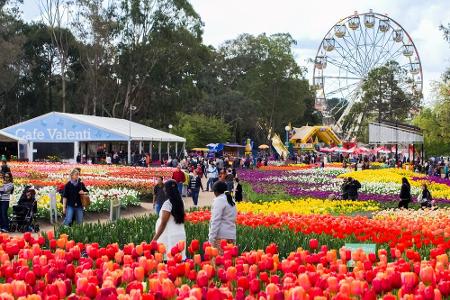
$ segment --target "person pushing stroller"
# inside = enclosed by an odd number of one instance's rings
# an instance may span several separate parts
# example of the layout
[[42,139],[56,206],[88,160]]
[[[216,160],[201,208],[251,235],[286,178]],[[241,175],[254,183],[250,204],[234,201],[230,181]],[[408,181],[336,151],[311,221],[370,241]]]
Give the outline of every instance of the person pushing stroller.
[[22,212],[27,212],[31,209],[33,213],[37,213],[37,209],[36,192],[33,186],[26,186],[19,199],[17,205],[13,206],[13,210],[16,214],[20,214]]
[[33,186],[26,186],[23,191],[16,205],[13,206],[13,213],[11,221],[11,232],[17,230],[22,232],[29,231],[39,231],[39,226],[34,223],[35,219],[35,215],[37,211],[37,207],[36,192]]

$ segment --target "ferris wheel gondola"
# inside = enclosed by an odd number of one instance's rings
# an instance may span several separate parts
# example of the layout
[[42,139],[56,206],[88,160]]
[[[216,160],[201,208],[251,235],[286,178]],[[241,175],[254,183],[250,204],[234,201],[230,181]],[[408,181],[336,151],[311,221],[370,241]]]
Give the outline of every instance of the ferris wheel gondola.
[[[395,61],[404,71],[406,78],[401,87],[407,93],[412,93],[416,95],[421,95],[423,87],[422,68],[418,52],[410,36],[400,24],[386,15],[379,14],[371,11],[361,14],[357,12],[343,19],[331,27],[320,44],[314,62],[313,82],[316,92],[316,109],[322,112],[325,124],[333,126],[336,131],[342,131],[343,120],[350,111],[354,103],[361,99],[363,83],[372,69],[382,66],[391,61]],[[326,102],[334,98],[340,105],[329,107]],[[343,112],[338,120],[334,118],[336,111]],[[361,117],[356,117],[357,122],[361,122]],[[348,105],[342,105],[343,101]]]

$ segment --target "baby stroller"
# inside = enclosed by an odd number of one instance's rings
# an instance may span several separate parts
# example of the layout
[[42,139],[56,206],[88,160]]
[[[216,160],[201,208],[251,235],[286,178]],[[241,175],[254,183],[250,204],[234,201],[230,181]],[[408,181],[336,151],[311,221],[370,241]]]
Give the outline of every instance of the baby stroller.
[[22,232],[32,231],[35,232],[39,232],[39,225],[35,221],[35,215],[37,211],[37,201],[35,195],[35,189],[31,186],[26,186],[17,204],[13,206],[13,213],[11,217],[10,224],[10,231],[13,232],[17,231]]

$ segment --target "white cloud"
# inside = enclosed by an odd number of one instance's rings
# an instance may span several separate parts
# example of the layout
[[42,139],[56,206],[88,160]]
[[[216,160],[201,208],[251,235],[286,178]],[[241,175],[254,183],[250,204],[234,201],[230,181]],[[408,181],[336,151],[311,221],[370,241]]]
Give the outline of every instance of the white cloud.
[[370,9],[389,16],[401,24],[410,35],[415,43],[421,58],[424,75],[424,91],[427,102],[431,101],[430,84],[431,80],[438,80],[440,75],[450,64],[450,49],[448,43],[443,40],[442,33],[438,28],[440,24],[446,24],[450,22],[450,1],[443,0],[425,1],[411,1],[405,0],[393,1],[389,0],[371,1],[366,0],[334,1],[330,0],[312,1],[280,0],[276,1],[259,0],[193,0],[192,4],[205,22],[205,31],[204,38],[205,42],[217,47],[225,40],[234,38],[241,33],[259,34],[263,32],[267,33],[288,32],[298,41],[298,46],[295,50],[297,61],[304,66],[308,66],[308,77],[312,79],[312,66],[307,64],[308,59],[314,58],[318,46],[328,30],[341,19],[350,15],[355,11],[366,12]]

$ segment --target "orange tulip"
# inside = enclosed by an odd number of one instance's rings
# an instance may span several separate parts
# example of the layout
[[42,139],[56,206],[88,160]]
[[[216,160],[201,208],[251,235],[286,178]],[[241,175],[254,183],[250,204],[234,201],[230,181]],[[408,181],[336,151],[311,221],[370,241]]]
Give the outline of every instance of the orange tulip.
[[121,263],[123,258],[124,254],[122,250],[117,251],[114,255],[114,259],[116,261],[114,262]]
[[339,289],[339,284],[337,278],[333,276],[331,276],[327,278],[327,282],[329,291],[333,293],[337,293]]
[[15,297],[19,298],[27,295],[27,287],[25,282],[21,280],[13,280],[11,284],[12,286],[12,292]]
[[13,289],[11,284],[9,283],[3,283],[5,284],[0,284],[0,294],[7,294],[12,295],[13,293]]
[[309,297],[306,292],[302,287],[294,287],[286,292],[285,295],[285,299],[292,300],[304,300],[309,299]]
[[158,252],[162,254],[166,253],[166,248],[164,244],[158,244]]
[[161,287],[159,280],[155,278],[150,278],[148,282],[148,286],[149,292],[154,293],[158,293],[156,292],[160,291]]
[[58,248],[64,249],[65,248],[66,240],[67,239],[60,238],[56,240],[56,244]]
[[145,271],[143,267],[141,266],[139,266],[134,268],[134,276],[136,280],[141,282],[142,281],[144,280],[145,275]]
[[307,274],[305,273],[301,273],[303,274],[299,274],[297,282],[298,282],[299,286],[303,288],[304,291],[309,291],[311,287],[311,283]]
[[144,249],[142,245],[140,245],[142,244],[138,245],[135,247],[136,251],[136,253],[138,256],[142,256],[144,251]]
[[[195,264],[196,265],[200,265],[201,263],[201,258],[200,254],[195,254],[193,259]],[[8,258],[9,260],[9,255]]]
[[237,276],[237,269],[235,267],[231,266],[229,267],[228,267],[226,271],[226,275],[227,281],[232,281],[236,280]]
[[279,292],[279,288],[276,284],[272,283],[269,283],[266,287],[266,293],[269,298],[270,299],[274,299],[275,295]]
[[177,244],[178,251],[181,252],[185,249],[185,246],[186,242],[184,241],[179,241]]
[[200,288],[192,288],[189,293],[189,296],[195,298],[197,300],[201,300],[202,298],[202,292]]
[[425,285],[430,285],[434,284],[436,280],[435,275],[434,269],[430,266],[422,266],[420,270],[420,278]]
[[123,258],[123,264],[126,265],[132,265],[134,261],[133,257],[130,255],[124,255]]

